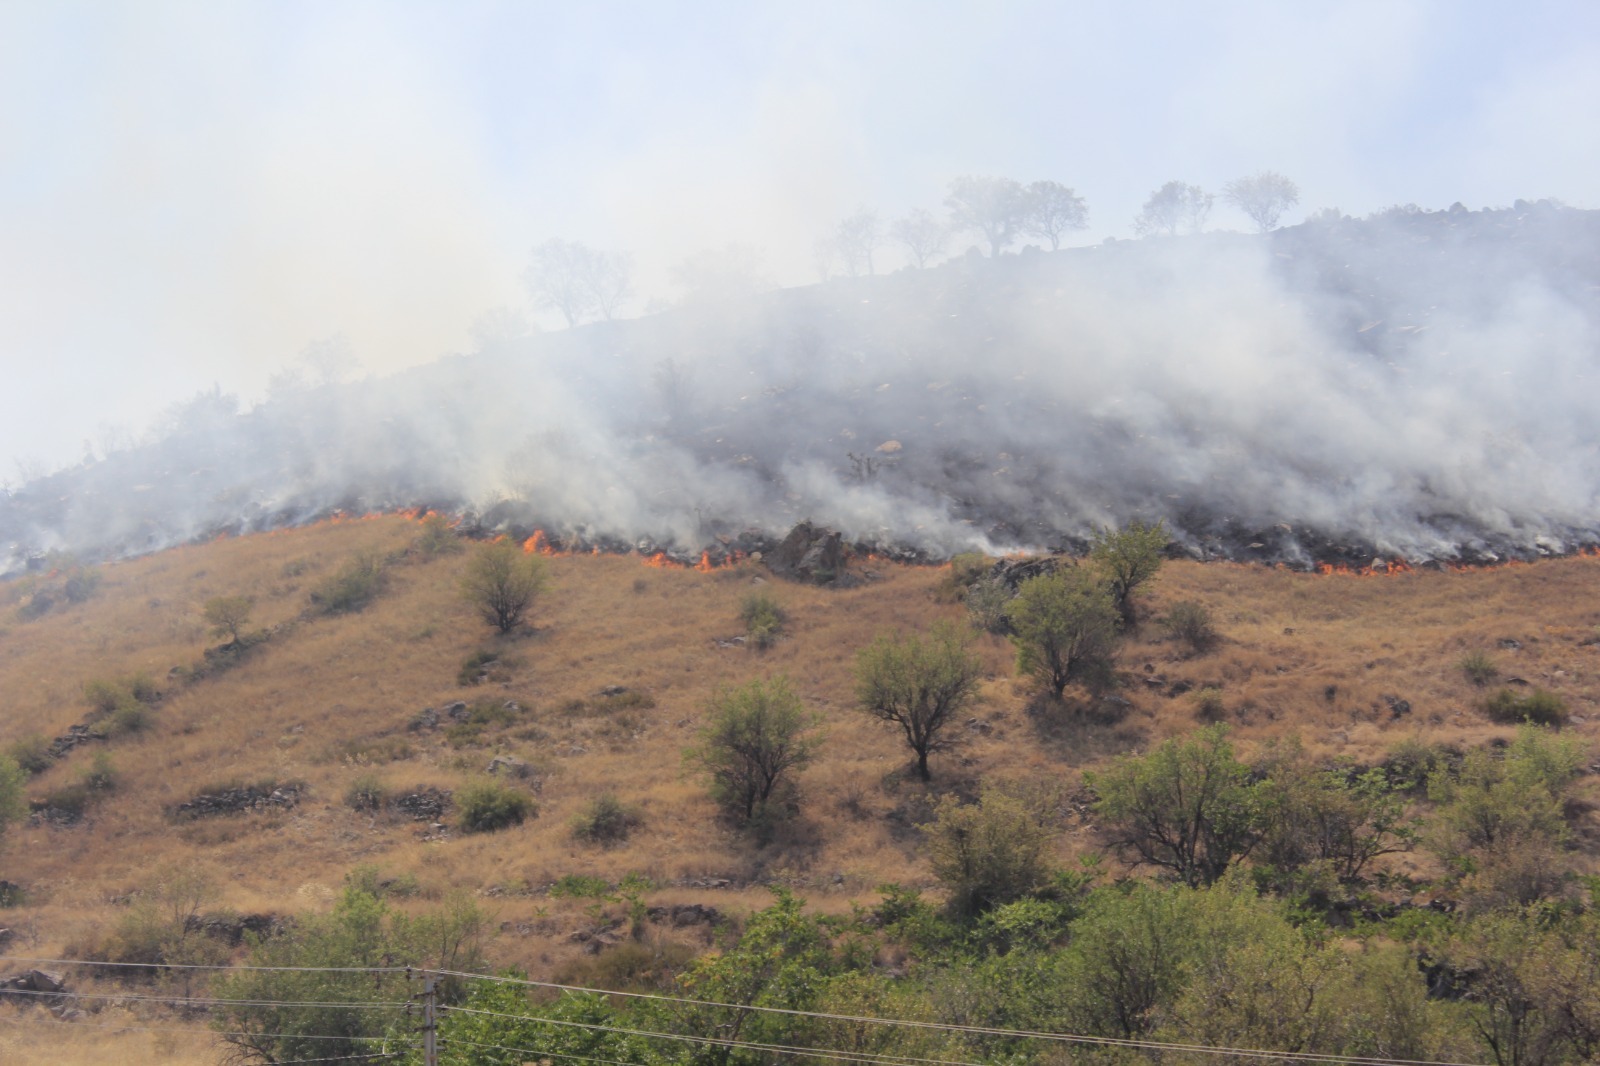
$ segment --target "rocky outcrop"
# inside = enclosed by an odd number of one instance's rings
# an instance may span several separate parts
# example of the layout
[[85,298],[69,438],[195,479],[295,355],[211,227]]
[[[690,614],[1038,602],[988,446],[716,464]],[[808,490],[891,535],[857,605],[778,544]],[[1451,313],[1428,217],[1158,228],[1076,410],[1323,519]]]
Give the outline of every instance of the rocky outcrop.
[[278,785],[251,785],[230,787],[216,792],[202,793],[174,808],[173,816],[182,819],[193,819],[275,809],[286,810],[296,807],[306,787],[302,783],[287,783]]
[[774,574],[791,580],[815,584],[835,584],[844,582],[847,556],[842,534],[804,520],[794,527],[779,546],[763,559]]

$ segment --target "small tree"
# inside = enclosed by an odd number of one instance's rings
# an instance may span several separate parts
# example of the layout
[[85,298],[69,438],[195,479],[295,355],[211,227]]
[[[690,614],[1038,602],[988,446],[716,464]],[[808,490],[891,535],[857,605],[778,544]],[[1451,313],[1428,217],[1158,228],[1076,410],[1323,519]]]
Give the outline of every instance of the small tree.
[[255,599],[245,595],[215,597],[206,601],[203,606],[204,617],[215,637],[229,637],[229,644],[237,645],[240,641],[243,629],[248,623]]
[[536,597],[547,583],[546,564],[541,556],[525,552],[511,540],[501,539],[481,546],[469,561],[461,583],[462,594],[487,623],[505,634],[521,623]]
[[1035,181],[1026,188],[1024,196],[1024,211],[1021,226],[1023,232],[1049,241],[1051,250],[1059,250],[1061,238],[1067,231],[1086,228],[1088,215],[1084,200],[1072,189],[1053,181]]
[[929,262],[944,253],[949,239],[949,230],[926,209],[918,208],[889,226],[889,237],[904,249],[908,258],[919,269],[925,268]]
[[23,817],[28,811],[24,796],[24,784],[28,774],[8,755],[0,755],[0,843],[3,843],[8,824]]
[[1148,525],[1136,520],[1119,530],[1103,530],[1093,538],[1091,558],[1104,572],[1114,604],[1125,622],[1132,622],[1134,617],[1131,599],[1133,592],[1153,578],[1163,563],[1163,552],[1171,539],[1162,521]]
[[1283,212],[1299,202],[1298,188],[1290,179],[1273,171],[1263,171],[1253,176],[1235,180],[1224,186],[1223,199],[1244,213],[1257,225],[1259,232],[1266,233],[1275,228]]
[[951,797],[944,797],[938,806],[936,821],[929,827],[929,852],[934,873],[950,889],[950,908],[960,915],[974,915],[1028,895],[1044,885],[1050,876],[1049,849],[1055,835],[1042,812],[1031,808],[1022,799],[990,789],[985,791],[978,803],[963,804]]
[[815,719],[808,715],[786,679],[780,676],[768,682],[756,681],[715,695],[706,709],[710,720],[700,733],[699,744],[685,753],[687,761],[708,775],[713,797],[729,814],[746,823],[768,815],[790,785],[789,778],[810,763],[820,741],[814,732]]
[[949,210],[953,229],[979,232],[989,246],[990,257],[996,256],[1015,240],[1028,214],[1028,198],[1024,186],[1012,179],[976,176],[963,176],[950,181],[945,202]]
[[941,748],[943,730],[973,698],[982,669],[981,662],[970,650],[969,638],[953,624],[940,623],[926,641],[914,635],[879,635],[870,646],[858,654],[856,667],[857,697],[862,708],[878,719],[899,725],[910,748],[916,755],[919,778],[929,781],[928,754]]
[[1199,233],[1210,213],[1214,197],[1197,186],[1174,181],[1165,184],[1148,198],[1134,224],[1135,233],[1141,236],[1164,233],[1176,237],[1182,225],[1187,225],[1192,233]]
[[1132,852],[1137,862],[1167,868],[1190,887],[1209,883],[1221,876],[1231,863],[1248,855],[1262,837],[1267,825],[1263,787],[1250,781],[1249,767],[1236,760],[1224,725],[1202,728],[1188,739],[1170,739],[1146,756],[1126,755],[1117,759],[1108,771],[1085,775],[1086,782],[1099,794],[1096,809],[1115,846]]
[[1084,570],[1064,568],[1023,581],[1004,613],[1011,627],[1011,639],[1017,650],[1019,672],[1037,677],[1058,699],[1068,683],[1076,681],[1100,682],[1110,671],[1118,635],[1119,618],[1108,588]]

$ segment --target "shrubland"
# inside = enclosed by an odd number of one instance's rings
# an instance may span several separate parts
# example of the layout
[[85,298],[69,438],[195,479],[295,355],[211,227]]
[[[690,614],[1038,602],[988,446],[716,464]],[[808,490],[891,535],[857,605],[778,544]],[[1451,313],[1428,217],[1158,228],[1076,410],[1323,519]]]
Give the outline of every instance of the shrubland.
[[[461,590],[478,547],[399,516],[210,542],[102,567],[92,597],[7,627],[0,643],[0,810],[14,815],[0,842],[12,956],[128,958],[146,969],[128,979],[146,991],[176,988],[175,959],[442,959],[577,983],[648,988],[701,1001],[1134,1038],[1455,1061],[1583,1062],[1599,997],[1590,878],[1600,873],[1592,726],[1600,693],[1600,560],[1582,557],[1479,571],[1320,576],[1262,567],[1165,561],[1118,605],[1092,555],[1056,570],[1099,627],[1099,666],[1057,679],[1044,644],[1021,650],[1061,614],[1024,611],[989,559],[943,569],[858,561],[854,588],[775,587],[759,564],[659,570],[629,556],[542,556],[537,626],[500,631]],[[695,1046],[571,1028],[572,1019],[692,1036],[744,1016],[722,1009],[529,994],[517,986],[465,983],[448,994],[512,1018],[454,1014],[457,1037],[625,1061],[688,1060]],[[1008,1036],[759,1014],[738,1022],[743,1039],[800,1046],[826,1043],[913,1057],[1049,1059],[1064,1050]],[[224,671],[187,670],[220,634],[200,604],[248,603],[240,631],[272,633]],[[175,818],[176,806],[227,781],[267,783],[284,798],[239,812]],[[727,638],[755,593],[782,604],[782,637],[753,656]],[[345,1001],[241,971],[204,989],[240,1005],[291,995]],[[904,726],[877,707],[939,708],[930,779]],[[382,579],[361,609],[327,610],[322,592],[377,569]],[[53,797],[82,788],[116,801],[87,803],[73,824],[41,816]],[[242,1033],[307,1032],[290,1019],[220,1009]],[[790,755],[742,778],[729,754]],[[970,625],[976,597],[1001,633]],[[75,725],[92,735],[50,755]],[[937,702],[947,675],[960,698]]]

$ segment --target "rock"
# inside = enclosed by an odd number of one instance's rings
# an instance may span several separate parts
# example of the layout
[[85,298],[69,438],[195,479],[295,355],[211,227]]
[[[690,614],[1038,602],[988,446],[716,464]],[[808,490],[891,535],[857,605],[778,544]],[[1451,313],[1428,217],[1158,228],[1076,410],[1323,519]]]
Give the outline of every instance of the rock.
[[619,696],[629,691],[625,686],[617,685],[609,685],[602,688],[599,693],[602,697],[612,697]]
[[437,728],[439,724],[439,713],[433,708],[424,708],[409,722],[409,728],[414,731],[423,729],[432,730]]
[[445,706],[443,710],[445,714],[454,719],[461,720],[466,718],[469,713],[469,709],[468,704],[464,701],[455,701]]
[[423,787],[395,799],[392,804],[395,809],[418,821],[437,822],[443,815],[450,801],[452,793],[448,790],[443,790],[431,787]]
[[0,978],[0,993],[9,992],[34,993],[52,995],[60,995],[66,992],[65,978],[62,974],[35,969],[31,969]]
[[297,806],[304,789],[304,785],[291,783],[272,787],[256,785],[232,788],[216,793],[202,793],[172,809],[173,816],[181,818],[196,818],[236,814],[269,809],[291,809]]
[[490,775],[503,775],[515,778],[525,778],[532,773],[532,768],[526,761],[516,756],[507,754],[500,754],[493,757],[488,764],[486,770]]
[[793,580],[818,584],[837,583],[844,575],[846,559],[842,535],[835,531],[816,526],[806,519],[795,526],[767,560],[769,568],[775,574]]
[[1399,718],[1409,714],[1412,708],[1409,701],[1393,695],[1381,696],[1390,709],[1393,718]]
[[678,928],[704,924],[715,924],[721,920],[721,913],[714,907],[698,903],[651,907],[647,909],[647,917],[650,921]]
[[1510,650],[1520,650],[1523,646],[1521,642],[1513,638],[1504,638],[1498,641],[1498,646],[1503,649]]

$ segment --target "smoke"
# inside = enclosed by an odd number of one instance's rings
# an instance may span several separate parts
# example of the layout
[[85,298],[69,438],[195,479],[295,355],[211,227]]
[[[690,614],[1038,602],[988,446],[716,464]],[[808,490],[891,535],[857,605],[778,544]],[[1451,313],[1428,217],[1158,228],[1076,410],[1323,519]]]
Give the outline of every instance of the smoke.
[[1262,238],[1222,234],[985,259],[972,255],[934,269],[828,283],[538,336],[484,330],[478,350],[376,381],[291,390],[241,415],[213,392],[172,413],[165,439],[32,483],[0,504],[0,547],[12,568],[53,547],[112,554],[142,551],[217,531],[268,528],[328,513],[426,504],[470,510],[484,526],[535,527],[586,543],[695,551],[754,530],[770,537],[809,517],[858,541],[930,552],[1049,548],[1133,518],[1164,521],[1192,554],[1307,564],[1324,559],[1478,560],[1570,550],[1600,542],[1600,388],[1600,213],[1521,203],[1506,211],[1393,212],[1365,222],[1331,216]]

